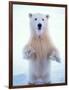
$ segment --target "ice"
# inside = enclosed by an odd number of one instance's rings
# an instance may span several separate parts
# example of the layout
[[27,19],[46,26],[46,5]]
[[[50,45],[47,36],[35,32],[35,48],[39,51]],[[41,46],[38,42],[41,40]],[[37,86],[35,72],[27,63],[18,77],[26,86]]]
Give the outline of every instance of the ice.
[[[63,60],[61,60],[61,63],[57,63],[56,61],[51,61],[51,68],[50,72],[51,78],[51,83],[64,83],[65,81],[65,72]],[[28,71],[26,71],[27,73],[20,74],[18,75],[14,75],[13,78],[13,83],[14,87],[16,85],[28,85],[29,81],[29,76]],[[41,83],[40,79],[38,82]]]

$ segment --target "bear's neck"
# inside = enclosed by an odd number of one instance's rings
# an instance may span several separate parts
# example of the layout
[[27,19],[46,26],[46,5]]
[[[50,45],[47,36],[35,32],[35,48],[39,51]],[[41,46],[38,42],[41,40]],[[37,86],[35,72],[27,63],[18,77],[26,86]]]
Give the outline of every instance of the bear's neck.
[[44,34],[37,36],[39,35],[32,35],[32,40],[44,40],[44,41],[48,39],[49,39],[49,35],[47,31],[46,33],[42,33]]

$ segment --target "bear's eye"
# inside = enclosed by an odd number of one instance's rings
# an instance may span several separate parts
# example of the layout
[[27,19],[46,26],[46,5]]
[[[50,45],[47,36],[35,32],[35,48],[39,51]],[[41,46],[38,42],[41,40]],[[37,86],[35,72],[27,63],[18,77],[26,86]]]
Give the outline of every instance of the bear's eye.
[[44,21],[43,17],[42,20],[43,21]]
[[37,18],[34,19],[37,20]]

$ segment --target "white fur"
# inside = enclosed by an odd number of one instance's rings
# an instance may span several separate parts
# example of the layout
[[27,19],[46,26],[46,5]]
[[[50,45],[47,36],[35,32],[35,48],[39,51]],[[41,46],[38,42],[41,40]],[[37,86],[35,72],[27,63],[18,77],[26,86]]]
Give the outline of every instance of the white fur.
[[[31,47],[30,43],[30,41],[26,47],[25,46],[24,53],[24,57],[28,59],[30,59],[30,83],[35,84],[40,84],[49,83],[50,81],[50,60],[48,59],[51,58],[51,56],[55,57],[56,56],[58,56],[57,52],[53,47],[52,50],[54,51],[51,51],[50,57],[48,58],[45,56],[46,57],[40,56],[42,57],[44,57],[40,59],[35,57],[37,56],[35,55],[36,51],[35,52],[34,48]],[[48,17],[47,19],[46,15],[40,14],[33,14],[31,15],[30,16],[30,21],[31,31],[31,35],[37,37],[38,36],[42,36],[42,38],[43,38],[42,34],[43,36],[43,32],[45,36],[46,30],[49,30],[47,29],[48,27]],[[44,45],[44,46],[42,46],[44,51],[45,49],[47,53],[48,52],[46,48],[49,48],[47,47],[46,46],[47,45],[45,41],[45,45],[43,44],[44,42],[41,44]],[[40,24],[41,22],[42,26],[41,30],[38,30],[38,26],[37,26],[39,22]],[[57,57],[56,58],[58,62],[59,60],[59,58]],[[37,20],[34,19],[37,18]],[[38,46],[37,44],[36,46]],[[42,20],[43,19],[45,20]],[[39,39],[37,41],[40,39],[36,38]]]
[[50,61],[48,60],[39,60],[41,61],[35,60],[31,60],[30,63],[30,79],[31,83],[40,84],[41,83],[45,84],[43,83],[49,83],[50,81],[50,73],[49,75],[50,69]]
[[[40,35],[44,32],[45,32],[45,31],[47,27],[47,23],[48,21],[45,15],[37,13],[37,14],[32,15],[31,19],[30,17],[30,22],[31,30],[34,30],[32,31],[34,32],[31,31],[33,35],[33,32],[35,33],[35,34],[39,36]],[[38,26],[37,26],[40,22],[42,25],[42,27],[40,31],[38,30]],[[37,20],[34,19],[37,18]],[[44,20],[45,21],[42,20],[43,18]]]

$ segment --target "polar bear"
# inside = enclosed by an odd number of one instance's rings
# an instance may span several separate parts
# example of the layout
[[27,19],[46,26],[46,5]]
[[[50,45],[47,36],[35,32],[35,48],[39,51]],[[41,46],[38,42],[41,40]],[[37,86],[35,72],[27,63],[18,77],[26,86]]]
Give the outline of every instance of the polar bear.
[[25,47],[23,52],[24,54],[24,58],[26,58],[30,60],[30,66],[29,64],[30,68],[30,82],[28,83],[33,84],[43,84],[50,83],[50,67],[51,69],[50,64],[50,60],[52,59],[58,62],[60,62],[59,54],[57,50],[53,44],[51,39],[49,35],[48,28],[48,23],[49,15],[45,15],[38,13],[34,14],[29,14],[30,22],[31,37],[30,38],[28,43]]

